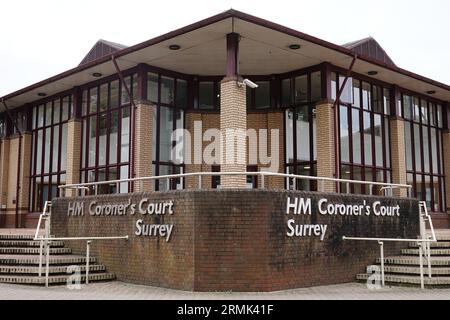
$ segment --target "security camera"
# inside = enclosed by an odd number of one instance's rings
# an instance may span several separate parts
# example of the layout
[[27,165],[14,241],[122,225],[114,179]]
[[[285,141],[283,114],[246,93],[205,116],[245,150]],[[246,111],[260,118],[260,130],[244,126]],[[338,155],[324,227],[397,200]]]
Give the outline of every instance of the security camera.
[[250,80],[249,79],[245,79],[241,82],[238,82],[238,86],[241,87],[244,85],[248,86],[248,87],[253,89],[258,88],[258,85]]

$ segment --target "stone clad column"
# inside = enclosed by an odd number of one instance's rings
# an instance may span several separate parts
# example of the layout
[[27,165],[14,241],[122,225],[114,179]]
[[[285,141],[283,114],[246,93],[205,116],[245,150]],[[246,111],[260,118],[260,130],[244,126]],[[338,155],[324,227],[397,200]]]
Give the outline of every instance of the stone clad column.
[[[400,117],[392,117],[390,120],[390,130],[391,152],[392,181],[392,183],[399,184],[407,184],[406,160],[405,145],[404,122]],[[394,195],[398,197],[406,197],[408,193],[406,189],[394,189]]]
[[[152,164],[153,125],[153,119],[156,106],[147,101],[137,101],[136,105],[135,122],[134,166],[135,177],[149,177],[153,175]],[[152,181],[148,180],[149,181],[137,182],[134,183],[134,192],[149,192],[154,190]]]
[[[321,101],[316,106],[317,136],[317,176],[319,177],[336,178],[335,167],[336,158],[335,149],[335,126],[333,102],[331,101]],[[336,192],[336,182],[323,182],[324,192]],[[322,182],[318,182],[319,187]]]
[[[82,149],[82,121],[77,118],[73,118],[68,121],[67,134],[67,145],[66,180],[66,184],[76,184],[80,183],[80,168]],[[77,190],[71,189],[66,189],[66,196],[77,196]]]

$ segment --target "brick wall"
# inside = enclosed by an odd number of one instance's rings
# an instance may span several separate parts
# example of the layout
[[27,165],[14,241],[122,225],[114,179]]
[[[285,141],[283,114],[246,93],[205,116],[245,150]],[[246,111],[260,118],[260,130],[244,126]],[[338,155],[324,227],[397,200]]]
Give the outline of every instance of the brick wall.
[[[185,290],[206,291],[271,291],[350,282],[379,256],[379,246],[375,243],[343,241],[341,236],[396,237],[416,237],[418,233],[418,201],[404,199],[354,196],[300,192],[284,192],[257,190],[212,190],[208,191],[175,191],[158,193],[88,197],[77,199],[85,201],[85,206],[94,199],[100,204],[125,203],[131,196],[134,204],[144,197],[157,201],[175,200],[174,214],[160,217],[146,216],[142,219],[148,223],[174,223],[174,230],[170,242],[160,239],[134,236],[135,220],[143,218],[140,214],[115,217],[93,217],[86,213],[85,217],[67,217],[67,203],[77,198],[58,199],[53,203],[52,232],[55,236],[107,236],[130,235],[130,241],[117,240],[105,242],[93,242],[92,255],[97,256],[120,281]],[[315,204],[323,196],[331,203],[361,204],[364,199],[369,204],[378,199],[386,205],[401,205],[401,216],[397,218],[338,216],[323,216],[316,213]],[[324,242],[316,238],[287,238],[287,219],[293,219],[302,224],[328,224],[328,230]],[[285,215],[287,196],[312,198],[313,215]],[[385,255],[398,254],[404,244],[386,243]],[[75,253],[85,254],[85,242],[69,242]]]
[[446,200],[447,213],[450,214],[450,130],[448,130],[443,133],[443,152],[444,162],[445,184],[446,192],[445,196]]

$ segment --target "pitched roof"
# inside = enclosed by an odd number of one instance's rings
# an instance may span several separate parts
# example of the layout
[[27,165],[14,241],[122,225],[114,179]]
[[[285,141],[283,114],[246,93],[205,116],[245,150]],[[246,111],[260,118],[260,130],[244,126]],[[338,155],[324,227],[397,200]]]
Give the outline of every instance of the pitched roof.
[[368,37],[363,39],[347,43],[342,46],[345,47],[359,54],[367,56],[384,63],[395,66],[396,65],[386,52],[376,40],[372,37]]
[[96,43],[87,54],[80,63],[79,66],[95,60],[102,57],[120,50],[121,50],[128,47],[127,46],[113,42],[112,42],[105,40],[101,39],[96,42]]

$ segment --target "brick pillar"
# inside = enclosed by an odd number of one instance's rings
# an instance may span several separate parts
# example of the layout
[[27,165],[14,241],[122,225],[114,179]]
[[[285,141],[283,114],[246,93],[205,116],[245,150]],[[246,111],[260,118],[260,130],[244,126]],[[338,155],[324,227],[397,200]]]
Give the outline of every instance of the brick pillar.
[[[202,137],[196,137],[194,125],[195,122],[202,122],[202,114],[198,112],[186,112],[185,120],[186,122],[185,126],[186,130],[190,133],[190,146],[185,150],[186,158],[190,160],[185,165],[185,173],[196,173],[202,171],[202,163],[195,163],[195,147],[197,144],[202,145],[202,141],[198,142],[193,139],[202,139]],[[185,180],[185,189],[198,189],[199,185],[199,181],[198,177],[187,177]],[[203,151],[203,147],[201,147],[201,150],[197,150],[197,152],[202,153]],[[200,133],[203,134],[204,127]],[[205,185],[204,181],[202,181],[202,185]]]
[[[135,133],[134,156],[134,165],[135,177],[149,177],[153,175],[152,164],[153,124],[154,111],[156,107],[152,104],[146,101],[138,101],[136,106],[135,119]],[[135,182],[134,187],[134,192],[149,192],[154,190],[154,184],[151,180],[140,182]]]
[[444,164],[445,184],[445,188],[446,194],[445,194],[447,213],[450,214],[450,130],[446,130],[443,134],[443,152],[444,160],[443,158]]
[[[221,96],[220,125],[222,133],[222,157],[221,172],[246,172],[246,138],[245,134],[247,126],[246,95],[246,89],[245,85],[237,86],[238,77],[233,76],[224,78],[221,83]],[[240,176],[225,176],[221,177],[221,186],[226,189],[235,188],[246,188],[246,175]],[[234,130],[236,134],[233,142],[230,138],[230,130]],[[230,154],[234,154],[234,159],[230,159]]]
[[[406,162],[405,145],[404,122],[401,118],[396,117],[390,119],[390,130],[391,152],[392,182],[396,184],[407,184]],[[407,189],[394,189],[394,195],[400,197],[407,197]]]
[[[269,133],[268,136],[269,141],[268,146],[270,153],[272,148],[271,130],[278,130],[279,132],[278,150],[279,158],[278,160],[279,164],[278,173],[284,173],[285,158],[284,141],[285,137],[284,128],[284,113],[279,111],[275,112],[269,112],[267,115],[267,128]],[[284,189],[285,185],[285,178],[274,177],[270,177],[268,183],[268,188],[275,189]]]
[[[67,140],[67,147],[66,180],[66,184],[75,184],[80,183],[80,170],[82,147],[82,123],[80,119],[70,119],[68,123]],[[66,196],[77,196],[77,191],[69,188],[66,192]]]
[[[335,148],[335,127],[333,103],[332,101],[324,101],[318,103],[316,107],[317,135],[317,176],[331,178],[335,178],[335,163],[336,159]],[[336,183],[332,182],[324,182],[323,184],[325,192],[336,192]],[[319,186],[322,182],[318,182]]]
[[[18,228],[25,226],[25,217],[28,212],[29,202],[30,182],[29,173],[30,175],[31,155],[31,146],[32,134],[27,132],[23,134],[22,138],[21,153],[21,157],[19,162],[18,156],[19,152],[20,138],[18,135],[11,137],[9,141],[9,160],[7,164],[5,162],[4,167],[7,171],[5,172],[7,177],[6,188],[6,206],[7,213],[5,217],[6,227],[16,227],[16,207],[19,206],[19,214],[17,224]],[[20,165],[20,177],[19,182],[17,178],[18,169],[18,165]],[[18,199],[17,197],[17,183],[19,183],[19,188]]]
[[6,213],[7,203],[8,181],[9,160],[10,150],[10,143],[9,139],[5,139],[0,142],[0,227],[5,226],[6,220]]

